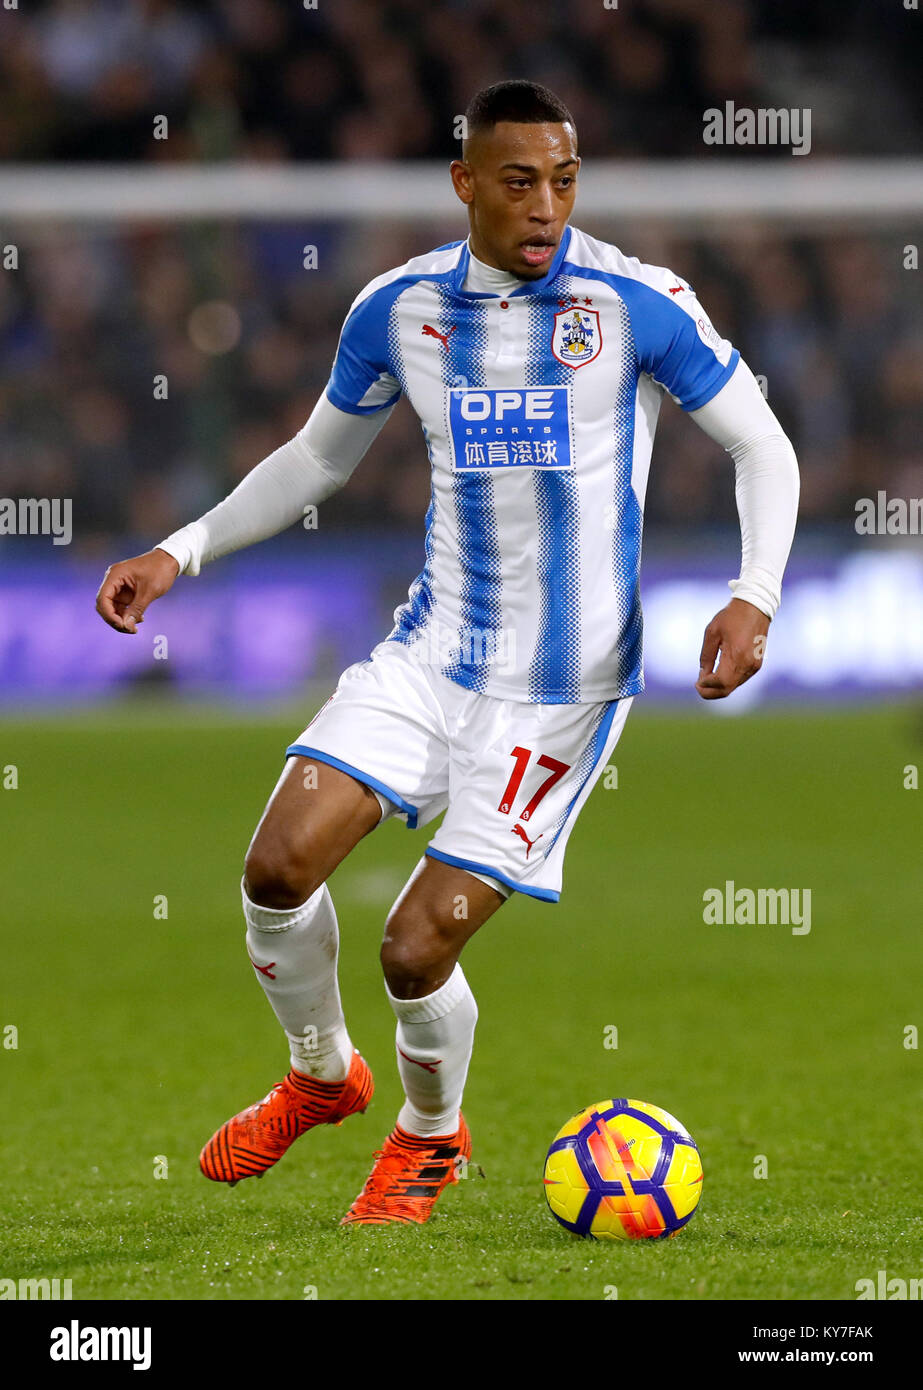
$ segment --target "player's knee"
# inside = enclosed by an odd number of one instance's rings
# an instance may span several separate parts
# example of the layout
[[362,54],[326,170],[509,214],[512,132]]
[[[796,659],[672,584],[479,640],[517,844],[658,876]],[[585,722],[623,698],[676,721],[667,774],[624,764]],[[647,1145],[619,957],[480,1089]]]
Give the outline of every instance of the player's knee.
[[434,923],[400,907],[393,910],[387,921],[380,957],[386,982],[391,993],[400,998],[414,997],[433,991],[457,956],[457,943]]
[[306,901],[323,882],[314,867],[314,858],[305,844],[297,847],[275,840],[265,840],[258,836],[248,851],[245,863],[244,886],[250,901],[260,906],[284,910],[295,908]]

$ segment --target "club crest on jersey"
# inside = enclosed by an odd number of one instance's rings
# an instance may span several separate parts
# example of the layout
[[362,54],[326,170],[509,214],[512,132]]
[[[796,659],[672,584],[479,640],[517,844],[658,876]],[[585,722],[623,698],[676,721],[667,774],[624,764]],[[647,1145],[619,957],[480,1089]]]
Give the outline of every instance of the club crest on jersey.
[[575,369],[595,359],[601,351],[602,339],[598,310],[572,307],[555,314],[552,341],[552,352],[557,359]]

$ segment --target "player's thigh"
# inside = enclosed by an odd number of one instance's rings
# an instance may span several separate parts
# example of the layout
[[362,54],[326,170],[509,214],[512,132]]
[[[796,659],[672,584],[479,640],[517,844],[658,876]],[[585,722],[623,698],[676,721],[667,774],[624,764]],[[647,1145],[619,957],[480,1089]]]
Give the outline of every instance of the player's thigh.
[[326,763],[374,789],[389,803],[388,818],[402,818],[410,830],[426,823],[444,810],[447,803],[449,754],[446,715],[427,668],[411,658],[400,642],[386,641],[377,645],[369,659],[354,664],[342,674],[334,694],[286,751]]
[[381,818],[381,806],[372,789],[329,764],[296,755],[289,758],[255,832],[246,857],[245,886],[251,899],[260,903],[271,897],[271,906],[297,906],[316,890],[365,834],[375,827]]

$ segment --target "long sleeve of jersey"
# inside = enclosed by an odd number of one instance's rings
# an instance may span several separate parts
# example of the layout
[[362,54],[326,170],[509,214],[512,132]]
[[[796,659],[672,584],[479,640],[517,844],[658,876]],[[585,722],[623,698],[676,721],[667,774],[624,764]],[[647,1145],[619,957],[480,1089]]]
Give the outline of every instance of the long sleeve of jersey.
[[371,414],[352,414],[339,409],[323,394],[302,430],[256,466],[226,498],[200,518],[170,535],[158,546],[177,559],[181,573],[196,576],[204,564],[272,536],[303,518],[305,506],[322,502],[345,484],[391,413],[390,407]]
[[735,491],[742,536],[742,558],[739,578],[728,582],[735,596],[750,603],[772,619],[780,603],[782,578],[794,535],[799,495],[799,471],[793,447],[763,396],[752,373],[743,361],[739,361],[730,379],[707,404],[689,413],[704,431],[733,456],[736,480]]

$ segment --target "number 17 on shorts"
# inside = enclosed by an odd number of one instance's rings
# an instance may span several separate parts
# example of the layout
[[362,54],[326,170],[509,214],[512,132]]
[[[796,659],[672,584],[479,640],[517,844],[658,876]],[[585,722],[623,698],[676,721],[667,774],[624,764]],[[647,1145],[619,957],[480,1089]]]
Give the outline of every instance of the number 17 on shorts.
[[510,888],[545,901],[559,900],[565,845],[581,810],[619,740],[633,697],[590,705],[531,705],[492,700],[496,708],[478,740],[470,726],[453,747],[451,790],[446,816],[426,852],[433,857],[498,878]]

